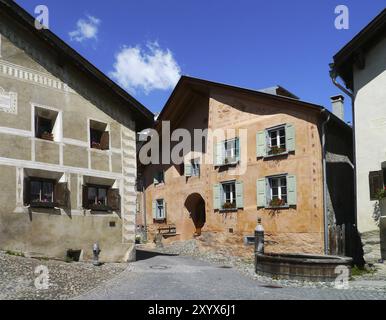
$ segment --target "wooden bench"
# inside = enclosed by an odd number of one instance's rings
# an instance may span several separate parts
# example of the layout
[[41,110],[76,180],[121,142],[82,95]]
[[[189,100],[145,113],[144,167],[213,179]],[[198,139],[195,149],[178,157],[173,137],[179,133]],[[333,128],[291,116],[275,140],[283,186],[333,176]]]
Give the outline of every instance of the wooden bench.
[[170,225],[166,227],[159,227],[158,230],[158,234],[160,234],[164,236],[173,236],[177,235],[177,229],[175,225]]

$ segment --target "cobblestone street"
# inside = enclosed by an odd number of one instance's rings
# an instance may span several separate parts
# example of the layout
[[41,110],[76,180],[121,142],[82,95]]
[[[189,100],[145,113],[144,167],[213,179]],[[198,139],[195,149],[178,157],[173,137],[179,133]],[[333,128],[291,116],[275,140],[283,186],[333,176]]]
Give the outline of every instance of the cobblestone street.
[[141,252],[139,261],[130,265],[128,269],[113,280],[82,296],[78,299],[144,300],[241,300],[317,300],[321,299],[346,300],[386,300],[386,291],[348,289],[350,290],[340,290],[324,288],[301,288],[273,286],[260,280],[253,280],[249,277],[228,266],[212,264],[188,257]]

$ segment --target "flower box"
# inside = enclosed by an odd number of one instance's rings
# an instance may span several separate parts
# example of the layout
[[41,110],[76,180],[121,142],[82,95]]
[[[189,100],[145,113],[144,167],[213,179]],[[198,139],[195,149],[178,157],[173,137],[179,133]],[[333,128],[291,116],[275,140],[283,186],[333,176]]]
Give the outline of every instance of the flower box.
[[286,202],[284,200],[280,199],[274,199],[270,201],[269,206],[272,208],[280,208],[285,206],[286,204]]
[[43,134],[42,132],[41,139],[51,141],[55,140],[54,139],[54,138],[53,134],[48,132],[44,132]]

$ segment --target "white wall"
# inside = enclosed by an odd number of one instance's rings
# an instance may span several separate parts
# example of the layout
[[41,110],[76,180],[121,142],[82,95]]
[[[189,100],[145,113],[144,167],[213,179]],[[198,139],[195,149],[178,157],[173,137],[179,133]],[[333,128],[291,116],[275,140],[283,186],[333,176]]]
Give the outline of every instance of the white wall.
[[384,39],[373,48],[366,55],[366,65],[363,70],[355,69],[354,74],[355,114],[357,177],[357,197],[358,219],[358,226],[361,233],[379,229],[378,228],[373,217],[375,201],[370,201],[369,178],[369,172],[381,170],[381,163],[386,161],[386,39]]

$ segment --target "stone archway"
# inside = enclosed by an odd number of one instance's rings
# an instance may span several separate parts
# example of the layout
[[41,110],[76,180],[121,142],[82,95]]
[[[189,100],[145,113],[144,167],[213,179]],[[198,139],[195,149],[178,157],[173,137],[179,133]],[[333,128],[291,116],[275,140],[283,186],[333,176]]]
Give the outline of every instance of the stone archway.
[[201,195],[197,193],[190,194],[187,198],[185,202],[185,206],[189,213],[195,228],[195,231],[194,236],[199,236],[201,235],[201,231],[204,226],[206,222],[206,212],[205,201]]

